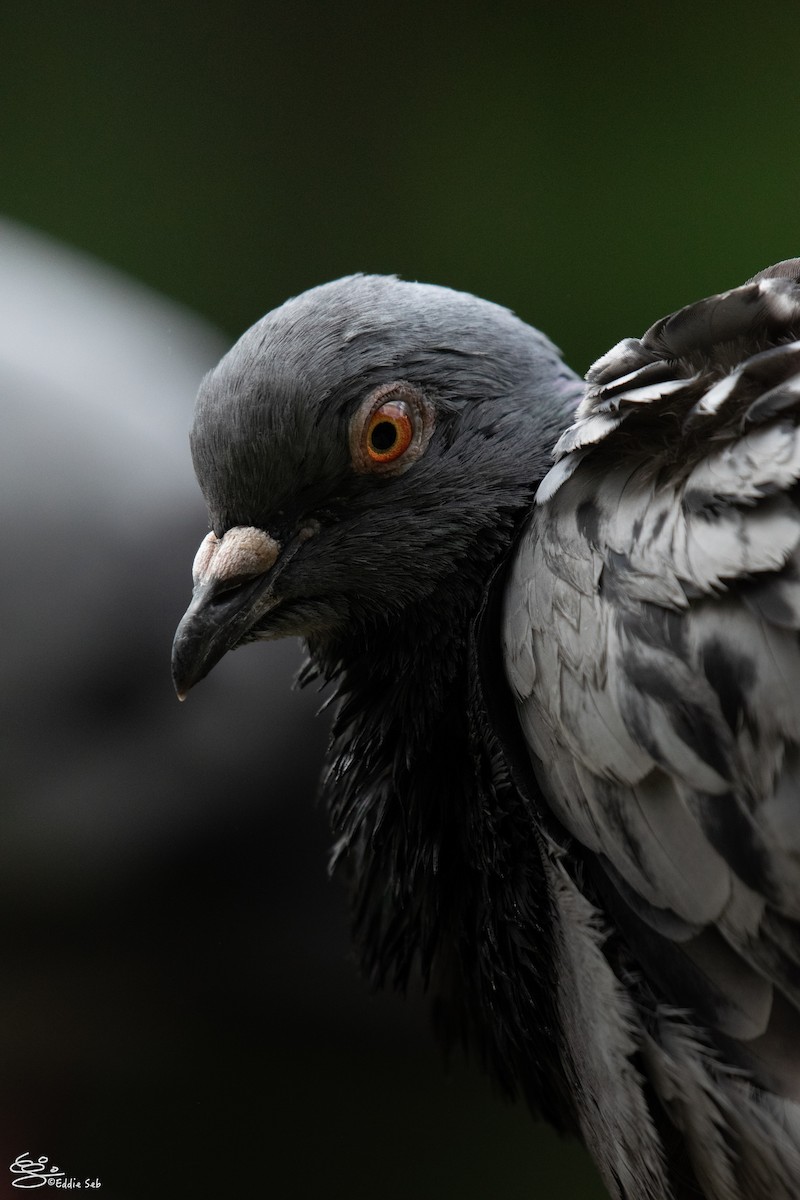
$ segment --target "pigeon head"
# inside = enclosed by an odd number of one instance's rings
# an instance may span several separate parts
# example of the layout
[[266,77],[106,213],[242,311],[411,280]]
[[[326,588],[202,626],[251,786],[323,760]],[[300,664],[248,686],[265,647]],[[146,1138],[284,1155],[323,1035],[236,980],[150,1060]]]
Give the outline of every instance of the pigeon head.
[[510,536],[514,514],[522,510],[549,463],[551,447],[578,399],[579,384],[548,339],[501,307],[449,289],[373,276],[352,276],[311,290],[279,307],[250,328],[201,384],[191,442],[195,470],[209,509],[211,529],[194,559],[194,597],[174,639],[173,675],[181,696],[231,648],[254,639],[297,635],[320,647],[334,642],[348,631],[386,630],[403,613],[445,588],[453,598],[463,597],[482,582]]

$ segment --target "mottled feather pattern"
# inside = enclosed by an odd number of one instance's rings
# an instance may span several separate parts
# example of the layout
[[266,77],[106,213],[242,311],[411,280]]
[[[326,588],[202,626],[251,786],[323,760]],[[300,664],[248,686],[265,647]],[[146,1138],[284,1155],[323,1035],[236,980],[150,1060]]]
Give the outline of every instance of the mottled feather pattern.
[[[618,1011],[634,1008],[632,1039],[645,1065],[644,1074],[670,1119],[685,1134],[694,1175],[712,1200],[763,1200],[800,1195],[800,588],[800,291],[795,260],[782,275],[767,272],[742,287],[702,301],[656,323],[641,339],[625,339],[591,369],[576,421],[556,445],[557,462],[539,489],[535,513],[518,551],[506,594],[506,667],[541,786],[563,826],[577,840],[560,863],[621,938],[604,960],[628,986]],[[633,1198],[652,1194],[641,1154],[634,1188],[607,1167],[604,1175],[613,1195]],[[671,1183],[655,1195],[680,1194]]]

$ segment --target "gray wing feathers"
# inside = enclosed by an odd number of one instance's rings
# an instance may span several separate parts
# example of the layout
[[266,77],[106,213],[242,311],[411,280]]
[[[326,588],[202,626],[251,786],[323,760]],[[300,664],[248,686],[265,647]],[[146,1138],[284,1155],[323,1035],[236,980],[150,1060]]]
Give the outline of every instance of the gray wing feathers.
[[[556,448],[558,461],[542,485],[506,589],[505,646],[507,673],[540,784],[560,823],[594,858],[625,929],[634,968],[657,999],[658,1020],[637,1042],[669,1118],[683,1131],[696,1173],[708,1196],[720,1200],[800,1195],[800,928],[800,302],[793,265],[785,277],[770,275],[682,310],[615,348],[592,368],[578,418]],[[665,1019],[669,1010],[685,1012],[680,1021]]]
[[[578,1117],[587,1147],[600,1166],[615,1200],[636,1196],[637,1200],[661,1200],[669,1194],[659,1139],[642,1093],[642,1079],[632,1060],[636,1049],[636,1013],[602,954],[603,931],[597,916],[561,864],[556,846],[548,866],[549,880],[560,918],[557,928],[558,1003],[562,1025],[574,1031],[573,1063],[566,1066],[578,1105]],[[634,1170],[634,1163],[645,1163],[644,1171]]]

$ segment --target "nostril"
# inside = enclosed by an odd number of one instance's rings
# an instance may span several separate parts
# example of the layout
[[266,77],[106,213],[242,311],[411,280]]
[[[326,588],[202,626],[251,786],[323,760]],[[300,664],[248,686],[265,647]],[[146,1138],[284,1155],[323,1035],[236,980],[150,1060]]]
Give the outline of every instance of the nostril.
[[208,534],[198,550],[193,566],[193,579],[196,588],[213,582],[221,590],[223,586],[236,587],[257,576],[265,574],[277,562],[281,549],[281,544],[264,531],[254,527],[233,527],[220,538],[213,533]]

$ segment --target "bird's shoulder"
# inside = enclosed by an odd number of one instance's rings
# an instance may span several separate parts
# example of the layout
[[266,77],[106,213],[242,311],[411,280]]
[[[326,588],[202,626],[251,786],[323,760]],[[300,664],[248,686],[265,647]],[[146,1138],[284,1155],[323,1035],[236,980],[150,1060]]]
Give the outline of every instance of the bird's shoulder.
[[[705,1099],[708,1128],[728,1126],[719,1114],[732,1098],[712,1061],[720,1052],[764,1089],[791,1102],[800,1099],[800,720],[800,339],[800,287],[797,259],[656,322],[641,339],[625,339],[591,369],[577,418],[556,446],[557,463],[543,482],[506,583],[503,634],[506,671],[540,785],[560,824],[576,841],[595,878],[592,895],[632,948],[636,966],[659,1003],[694,1014],[681,1037],[705,1050],[683,1056],[695,1073],[691,1081],[672,1035],[637,1040],[650,1054],[649,1079],[686,1099],[694,1086]],[[777,1179],[800,1180],[795,1144]],[[713,1156],[716,1171],[728,1172],[731,1157],[723,1148]],[[703,1139],[696,1103],[694,1137]]]

